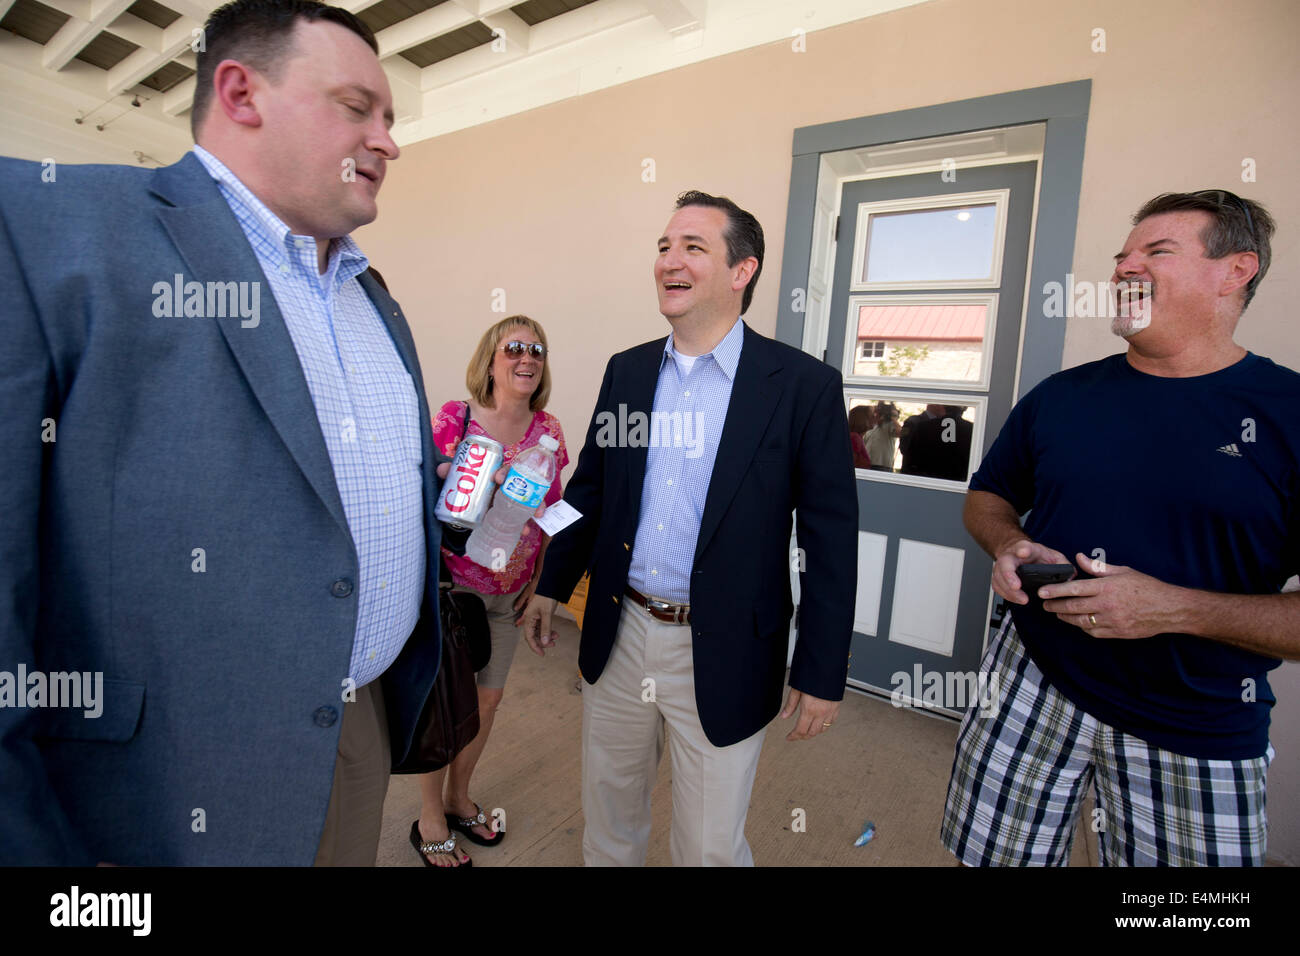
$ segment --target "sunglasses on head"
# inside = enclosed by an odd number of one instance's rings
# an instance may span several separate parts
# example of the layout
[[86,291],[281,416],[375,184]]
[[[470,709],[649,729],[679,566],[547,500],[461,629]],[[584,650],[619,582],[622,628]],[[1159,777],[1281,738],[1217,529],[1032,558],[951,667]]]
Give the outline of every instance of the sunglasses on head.
[[1198,191],[1190,194],[1199,198],[1212,199],[1221,207],[1234,205],[1243,213],[1252,242],[1256,242],[1253,220],[1247,203],[1240,197],[1230,191],[1219,189],[1207,190]]
[[518,358],[529,352],[536,358],[540,360],[544,359],[547,351],[545,346],[540,343],[527,343],[519,341],[510,341],[499,348],[511,358]]
[[[1250,238],[1252,246],[1256,246],[1258,242],[1248,204],[1240,197],[1234,193],[1227,190],[1217,189],[1198,190],[1190,195],[1200,198],[1213,200],[1219,207],[1230,208],[1234,206],[1242,212]],[[1259,279],[1258,272],[1250,281],[1247,286],[1247,290],[1252,290]]]

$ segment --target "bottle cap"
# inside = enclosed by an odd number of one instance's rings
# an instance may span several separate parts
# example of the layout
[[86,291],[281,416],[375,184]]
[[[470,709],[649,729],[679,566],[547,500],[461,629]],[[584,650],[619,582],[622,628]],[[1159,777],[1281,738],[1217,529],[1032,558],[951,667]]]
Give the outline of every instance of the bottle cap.
[[558,441],[553,435],[545,434],[539,440],[539,445],[548,450],[553,452],[558,450]]

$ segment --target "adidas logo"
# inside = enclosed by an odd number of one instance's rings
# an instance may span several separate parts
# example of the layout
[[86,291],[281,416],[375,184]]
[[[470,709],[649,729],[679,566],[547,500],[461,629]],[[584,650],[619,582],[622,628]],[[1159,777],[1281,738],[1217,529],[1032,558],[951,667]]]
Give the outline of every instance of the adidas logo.
[[1243,457],[1235,442],[1218,448],[1217,451],[1235,457]]

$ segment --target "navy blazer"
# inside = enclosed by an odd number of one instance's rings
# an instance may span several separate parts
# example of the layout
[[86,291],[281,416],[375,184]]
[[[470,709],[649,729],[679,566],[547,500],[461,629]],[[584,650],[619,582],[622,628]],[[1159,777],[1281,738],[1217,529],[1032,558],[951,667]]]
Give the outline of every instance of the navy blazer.
[[[311,864],[318,848],[331,787],[357,614],[359,564],[309,391],[291,340],[257,258],[210,175],[192,153],[171,167],[59,166],[48,183],[39,164],[0,159],[0,329],[0,443],[5,449],[0,492],[7,514],[0,531],[0,671],[102,672],[103,714],[88,718],[80,708],[0,708],[0,863],[85,864]],[[398,661],[382,677],[395,759],[403,757],[439,664],[437,582],[440,527],[433,517],[438,482],[424,386],[411,334],[396,302],[367,274],[359,279],[382,316],[414,384],[421,415],[427,568],[422,614]],[[260,281],[260,322],[246,327],[242,318],[156,317],[153,286],[178,274],[188,281]]]
[[[793,510],[797,516],[797,544],[804,551],[799,628],[789,686],[822,699],[841,700],[845,688],[855,600],[858,515],[855,478],[840,375],[831,367],[795,349],[759,335],[747,326],[704,508],[691,575],[692,634],[696,699],[702,727],[711,744],[725,747],[755,734],[780,711],[792,610],[790,571],[800,562],[789,553]],[[619,353],[609,361],[582,453],[563,497],[585,516],[556,536],[549,546],[537,592],[566,601],[585,570],[591,572],[579,658],[583,678],[594,685],[610,656],[618,627],[638,524],[648,447],[601,447],[596,438],[601,412],[651,413],[666,337]]]

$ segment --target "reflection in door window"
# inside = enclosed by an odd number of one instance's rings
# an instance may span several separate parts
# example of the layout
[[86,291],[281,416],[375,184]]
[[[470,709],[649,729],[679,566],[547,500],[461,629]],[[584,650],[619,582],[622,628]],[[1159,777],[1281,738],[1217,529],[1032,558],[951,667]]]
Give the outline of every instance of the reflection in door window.
[[854,397],[849,410],[850,440],[854,450],[855,467],[872,470],[965,482],[971,471],[971,454],[976,408],[972,405],[928,403]]
[[993,265],[997,226],[997,206],[993,203],[925,210],[870,214],[865,273],[860,279],[870,283],[921,282],[990,279]]
[[852,375],[859,377],[886,376],[940,382],[979,383],[983,375],[985,339],[990,310],[989,304],[865,304],[867,300],[857,300],[857,345]]

